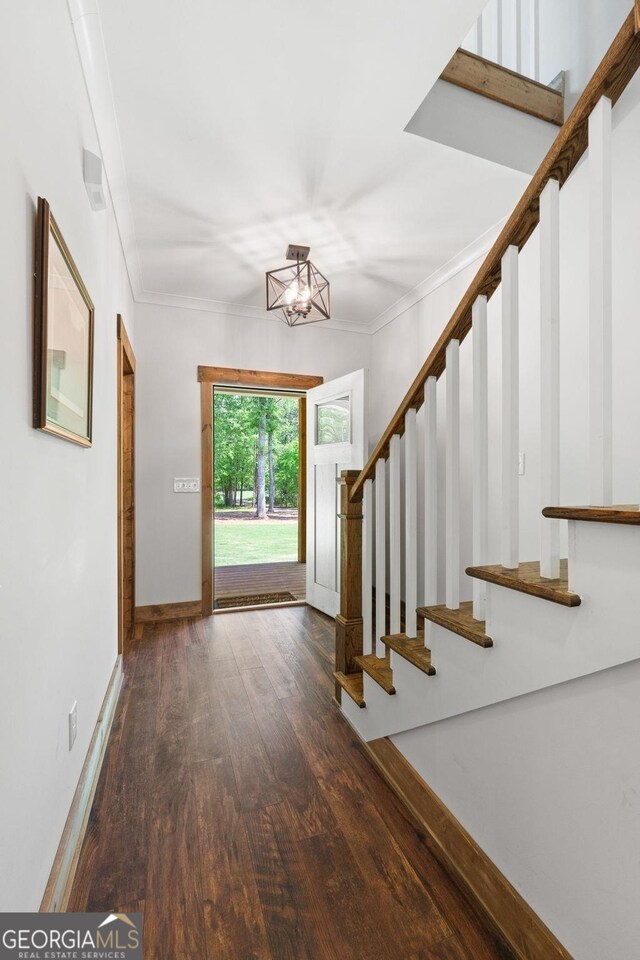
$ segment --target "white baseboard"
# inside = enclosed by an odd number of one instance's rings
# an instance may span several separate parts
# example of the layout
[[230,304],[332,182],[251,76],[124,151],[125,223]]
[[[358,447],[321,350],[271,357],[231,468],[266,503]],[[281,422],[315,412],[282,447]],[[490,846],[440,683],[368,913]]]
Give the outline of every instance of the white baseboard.
[[116,660],[70,809],[40,908],[40,912],[64,912],[67,907],[77,867],[88,820],[98,782],[109,734],[117,706],[123,679],[122,655],[118,655]]

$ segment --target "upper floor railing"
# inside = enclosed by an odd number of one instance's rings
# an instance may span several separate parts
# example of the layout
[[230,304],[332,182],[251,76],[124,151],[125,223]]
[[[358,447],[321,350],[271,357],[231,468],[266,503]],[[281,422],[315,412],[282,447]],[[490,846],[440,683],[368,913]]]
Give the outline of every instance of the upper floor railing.
[[532,79],[540,81],[540,19],[539,0],[490,0],[463,43],[462,48]]

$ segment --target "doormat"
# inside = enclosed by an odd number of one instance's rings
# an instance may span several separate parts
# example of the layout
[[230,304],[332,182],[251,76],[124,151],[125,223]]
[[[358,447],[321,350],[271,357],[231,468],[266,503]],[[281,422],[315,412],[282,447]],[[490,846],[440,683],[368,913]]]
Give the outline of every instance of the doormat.
[[232,607],[265,605],[270,604],[295,601],[299,599],[289,592],[278,592],[276,593],[270,593],[247,595],[221,598],[216,601],[216,609],[223,609]]

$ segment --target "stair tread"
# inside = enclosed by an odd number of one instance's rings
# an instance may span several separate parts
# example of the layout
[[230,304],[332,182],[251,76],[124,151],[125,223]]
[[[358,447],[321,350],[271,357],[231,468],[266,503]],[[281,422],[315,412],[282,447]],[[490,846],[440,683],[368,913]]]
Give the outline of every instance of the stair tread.
[[493,641],[486,633],[485,621],[480,621],[473,618],[473,604],[470,600],[461,603],[458,609],[450,609],[443,605],[437,605],[419,608],[417,612],[428,620],[437,624],[485,648],[493,646]]
[[366,703],[364,699],[363,686],[364,682],[362,672],[347,674],[338,671],[334,673],[334,677],[340,686],[354,701],[360,708],[366,708]]
[[580,596],[568,589],[568,560],[563,558],[560,562],[560,577],[556,579],[543,578],[540,574],[540,565],[538,561],[520,563],[517,569],[508,569],[499,564],[495,565],[471,567],[467,568],[466,572],[469,576],[525,593],[566,606],[572,607],[579,606],[581,602]]
[[383,643],[388,647],[429,676],[435,675],[436,671],[431,662],[431,655],[430,650],[425,647],[423,637],[419,636],[415,638],[411,638],[405,634],[397,634],[383,637]]
[[390,695],[394,695],[396,692],[393,682],[393,674],[388,658],[380,658],[373,654],[368,654],[355,657],[355,662],[375,681]]
[[552,518],[635,525],[640,525],[640,504],[626,504],[624,505],[598,506],[561,506],[545,507],[542,512],[545,517]]

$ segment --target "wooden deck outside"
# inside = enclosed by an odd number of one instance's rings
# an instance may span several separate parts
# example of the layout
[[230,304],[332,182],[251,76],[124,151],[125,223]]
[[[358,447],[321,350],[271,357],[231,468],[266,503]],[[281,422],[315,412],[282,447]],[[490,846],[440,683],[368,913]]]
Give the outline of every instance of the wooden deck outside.
[[245,596],[268,593],[289,592],[297,599],[306,599],[306,565],[295,562],[288,562],[219,566],[215,567],[215,595],[216,601],[231,596]]

